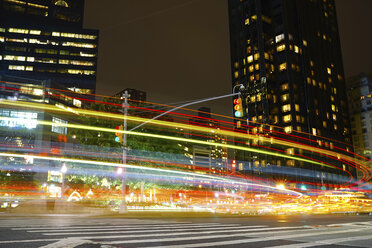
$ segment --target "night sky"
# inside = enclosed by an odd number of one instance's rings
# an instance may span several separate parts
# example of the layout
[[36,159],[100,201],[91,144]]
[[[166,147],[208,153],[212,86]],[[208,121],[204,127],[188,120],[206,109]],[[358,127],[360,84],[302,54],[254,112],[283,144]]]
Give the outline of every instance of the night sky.
[[[135,88],[147,92],[148,101],[163,103],[171,103],[227,94],[231,92],[228,19],[227,0],[111,0],[107,1],[97,0],[86,0],[84,27],[100,30],[97,88],[97,94],[111,95],[125,88]],[[362,72],[372,72],[372,21],[370,17],[372,8],[372,0],[336,0],[339,27],[345,73],[346,77],[358,74]],[[231,99],[226,99],[204,105],[211,107],[213,112],[222,114],[231,115]]]

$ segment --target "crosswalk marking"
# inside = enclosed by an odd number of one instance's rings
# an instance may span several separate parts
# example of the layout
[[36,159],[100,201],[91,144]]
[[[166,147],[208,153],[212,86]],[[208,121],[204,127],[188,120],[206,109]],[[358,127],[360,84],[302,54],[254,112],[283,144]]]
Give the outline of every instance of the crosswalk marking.
[[[129,233],[158,232],[162,231],[163,232],[173,232],[178,231],[176,232],[195,230],[193,231],[202,230],[210,230],[205,232],[227,232],[226,228],[228,227],[228,230],[235,231],[236,231],[236,229],[240,231],[245,230],[255,231],[262,230],[277,230],[278,228],[264,228],[264,226],[251,226],[247,227],[243,226],[233,227],[225,226],[223,227],[204,227],[201,229],[196,227],[188,228],[170,228],[151,230],[147,230],[123,231],[118,231],[118,230],[99,232],[60,232],[44,233],[42,234],[47,236],[70,235],[81,235],[104,234],[117,233],[115,234],[124,233]],[[178,233],[175,235],[184,235],[194,233],[196,232],[185,232],[183,233]],[[172,234],[166,233],[165,235],[174,235]],[[284,228],[288,230],[288,227]],[[197,232],[200,233],[202,232]],[[154,234],[149,234],[152,235]]]
[[[168,233],[170,232],[162,233],[157,233],[156,236],[171,236],[188,235],[192,235],[209,234],[222,233],[235,232],[239,231],[240,232],[264,231],[282,230],[295,229],[299,229],[296,227],[279,227],[259,228],[255,228],[239,227],[237,231],[235,227],[233,230],[227,229],[229,228],[224,227],[223,230],[212,230],[202,231],[203,229],[196,232],[176,232]],[[125,235],[121,235],[105,236],[103,237],[112,238],[118,237],[121,238],[138,238],[151,237],[155,235],[152,233],[151,234],[147,234]],[[90,236],[88,237],[84,237],[84,239],[99,238],[101,238],[101,236]],[[88,232],[87,232],[77,233],[80,235],[88,235],[93,234]],[[58,234],[51,233],[47,233],[43,235],[54,236],[58,236]],[[121,232],[114,232],[117,233],[128,233],[125,231]],[[60,235],[66,235],[64,234],[59,234]],[[142,231],[145,232],[147,231]]]
[[[56,226],[30,227],[19,227],[21,228],[15,227],[11,229],[14,230],[50,230],[50,228],[57,229],[63,229],[67,228],[72,229],[77,229],[87,227],[94,229],[92,228],[104,228],[121,227],[125,228],[126,227],[130,228],[131,227],[142,226],[140,227],[146,226],[150,227],[155,226],[160,226],[158,227],[165,226],[184,226],[203,225],[208,226],[222,225],[219,223],[177,223],[167,224],[163,223],[161,224],[138,224],[118,225],[98,226]],[[230,224],[233,225],[240,225],[238,224]]]
[[[114,227],[106,228],[108,227],[98,228],[87,228],[89,229],[81,228],[75,228],[55,229],[51,229],[33,230],[29,230],[26,232],[41,233],[65,233],[77,231],[83,232],[81,231],[104,231],[102,232],[109,231],[131,230],[142,230],[146,228],[149,229],[161,229],[165,227],[170,228],[178,229],[183,228],[187,228],[189,229],[201,227],[206,228],[215,228],[220,226],[218,225],[180,225],[174,226],[170,225],[167,225],[163,226],[153,226],[131,227]],[[242,226],[238,224],[228,224],[223,226],[231,228],[233,227]],[[251,226],[254,227],[266,227],[264,226]]]
[[363,240],[372,239],[372,235],[365,235],[361,236],[357,236],[344,238],[330,239],[322,240],[311,242],[299,244],[291,245],[273,246],[267,248],[302,248],[315,246],[324,245],[328,245],[346,242],[357,241]]
[[[249,232],[241,233],[241,232],[246,231],[252,231],[252,229],[242,229],[239,234],[236,234],[237,230],[230,230],[232,231],[227,230],[211,231],[198,231],[197,233],[193,232],[185,233],[179,233],[175,234],[171,233],[161,233],[146,235],[149,236],[174,236],[192,234],[195,239],[223,238],[230,237],[237,237],[251,235],[267,234],[269,230],[265,229],[258,232],[254,232],[250,233]],[[88,240],[96,240],[111,239],[126,238],[124,239],[131,238],[135,240],[122,240],[117,242],[122,243],[138,243],[145,242],[145,240],[139,240],[136,238],[145,237],[144,235],[122,235],[96,236],[98,235],[92,236],[88,236],[78,237],[79,239]],[[269,229],[278,231],[282,230],[295,229],[301,228],[304,229],[304,227],[274,227]],[[37,242],[44,241],[51,241],[62,240],[60,239],[38,239]],[[213,235],[205,236],[207,234],[219,233],[229,233],[231,234],[219,235]],[[14,241],[0,241],[0,243],[11,243]],[[187,240],[191,237],[183,237],[184,240]],[[286,233],[293,231],[282,231]],[[204,236],[196,236],[198,235],[204,235]],[[33,240],[29,240],[30,243]]]
[[[265,241],[289,239],[294,238],[312,236],[319,235],[340,234],[338,233],[355,232],[364,230],[366,229],[356,229],[352,230],[332,231],[326,232],[322,231],[321,233],[307,233],[287,235],[280,235],[272,237],[254,238],[244,239],[240,239],[225,241],[221,241],[202,243],[191,244],[173,245],[151,246],[151,248],[183,248],[206,247],[210,247],[228,245],[232,245],[245,243],[249,243]],[[140,241],[136,240],[118,241],[105,242],[104,244],[111,244],[134,243],[140,243],[161,242],[180,241],[191,240],[189,239],[195,240],[199,238],[195,237],[190,237],[186,239],[185,238],[163,239],[153,239],[144,241],[144,240]],[[211,236],[206,237],[202,237],[198,239],[204,238],[202,239],[218,238],[218,236],[215,237]]]
[[[65,243],[70,245],[67,247],[75,247],[75,244],[100,244],[104,246],[113,246],[123,244],[132,245],[136,247],[167,248],[182,248],[228,246],[234,246],[244,244],[248,244],[253,247],[256,242],[270,241],[279,240],[284,241],[279,244],[275,243],[271,248],[288,248],[311,247],[372,239],[371,231],[372,229],[372,222],[357,222],[315,226],[293,226],[275,227],[263,225],[249,225],[229,223],[202,223],[176,222],[157,224],[148,224],[144,223],[138,224],[128,224],[116,226],[109,222],[110,226],[105,226],[104,223],[89,225],[22,227],[17,227],[9,228],[9,230],[19,231],[22,236],[26,231],[29,235],[37,235],[34,239],[0,241],[0,247],[6,247],[6,244],[27,244],[39,246],[40,243],[44,244],[43,248],[65,247]],[[41,234],[46,238],[41,238]],[[297,241],[297,245],[292,243]],[[158,243],[162,243],[160,247]]]

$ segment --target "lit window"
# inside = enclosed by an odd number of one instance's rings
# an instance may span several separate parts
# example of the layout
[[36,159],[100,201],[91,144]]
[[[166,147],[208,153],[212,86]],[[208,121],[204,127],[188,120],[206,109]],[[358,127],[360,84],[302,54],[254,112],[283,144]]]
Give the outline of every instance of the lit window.
[[30,34],[35,35],[40,35],[41,33],[41,31],[39,30],[30,30]]
[[294,153],[294,148],[288,148],[287,150],[286,148],[286,153],[290,155],[293,155]]
[[74,98],[73,101],[73,105],[77,107],[81,107],[82,102],[79,100]]
[[284,94],[281,96],[281,100],[284,102],[289,100],[289,94]]
[[287,69],[287,64],[285,63],[283,63],[279,65],[279,71],[282,71]]
[[15,65],[9,65],[8,68],[10,70],[25,70],[25,66]]
[[259,70],[259,64],[255,64],[255,69],[258,70]]
[[253,62],[253,55],[251,55],[247,57],[248,64],[249,63]]
[[284,128],[284,131],[287,133],[291,133],[292,131],[292,126],[288,126]]
[[292,120],[291,115],[286,115],[284,116],[283,117],[283,122],[286,123],[291,121]]
[[337,120],[337,116],[334,114],[332,116],[334,121],[335,120],[336,121]]
[[[239,77],[239,73],[240,72],[236,71],[234,73],[234,78],[238,78]],[[64,64],[63,63],[67,64],[68,62],[68,60],[60,60],[60,64]]]
[[295,104],[295,109],[298,113],[300,110],[300,106],[297,104]]
[[254,66],[252,65],[250,66],[249,66],[248,70],[249,68],[249,72],[253,72],[254,70]]
[[33,66],[26,66],[26,71],[33,71]]
[[255,53],[257,54],[254,54],[254,59],[257,60],[261,57],[260,56],[259,53]]
[[22,56],[16,56],[10,55],[6,55],[5,57],[4,55],[4,60],[8,60],[19,61],[25,61],[26,59],[26,57]]
[[327,122],[325,121],[323,121],[323,127],[326,128],[327,128]]
[[245,18],[245,25],[249,25],[250,22],[248,17],[246,20]]
[[94,44],[85,43],[71,42],[62,42],[62,46],[70,46],[75,47],[90,48],[94,48],[97,46]]
[[317,131],[316,128],[312,128],[312,133],[313,135],[317,135]]
[[27,57],[27,61],[30,62],[34,62],[35,58],[33,57]]
[[327,72],[330,76],[332,72],[331,69],[331,68],[327,68]]
[[303,40],[303,44],[306,48],[307,46],[307,41],[305,40]]
[[284,50],[285,50],[286,46],[285,44],[280,44],[282,45],[278,45],[276,50],[278,51],[276,52],[280,52]]
[[331,106],[332,111],[335,112],[336,112],[336,107],[333,103]]
[[29,30],[25,29],[10,28],[9,27],[8,32],[15,33],[28,34],[29,32]]
[[337,130],[338,130],[338,127],[335,123],[334,125],[334,129]]
[[289,84],[287,83],[283,84],[282,84],[281,88],[283,92],[284,91],[289,89]]
[[282,107],[282,111],[285,112],[291,111],[291,105],[289,104],[284,105]]
[[294,47],[294,51],[295,53],[299,53],[299,48],[296,44]]
[[278,43],[283,40],[284,40],[284,36],[285,38],[284,34],[279,34],[281,35],[277,35],[275,38],[275,42]]
[[253,20],[257,20],[257,15],[254,15],[250,18]]

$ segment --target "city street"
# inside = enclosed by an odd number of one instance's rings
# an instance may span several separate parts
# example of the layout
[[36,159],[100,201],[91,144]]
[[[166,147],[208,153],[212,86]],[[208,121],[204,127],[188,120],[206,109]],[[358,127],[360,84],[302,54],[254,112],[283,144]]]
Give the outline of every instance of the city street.
[[308,247],[372,247],[372,216],[367,215],[353,216],[340,215],[288,216],[205,218],[161,218],[134,219],[122,218],[90,217],[82,218],[75,215],[45,215],[31,218],[20,217],[16,218],[0,217],[0,247],[51,247],[55,248],[62,247],[178,247],[281,247],[285,248]]

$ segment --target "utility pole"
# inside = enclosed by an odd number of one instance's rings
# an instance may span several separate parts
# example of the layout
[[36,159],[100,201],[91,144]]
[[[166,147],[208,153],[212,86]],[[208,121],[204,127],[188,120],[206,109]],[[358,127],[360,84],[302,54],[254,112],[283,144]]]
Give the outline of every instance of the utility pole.
[[120,206],[119,213],[126,213],[128,212],[126,202],[126,172],[125,165],[127,161],[127,133],[126,135],[127,127],[127,117],[129,104],[128,103],[128,99],[129,95],[127,91],[125,91],[123,95],[124,101],[122,105],[124,111],[123,130],[124,131],[123,136],[123,145],[122,143],[123,152],[122,161],[123,159],[122,180],[122,201]]

